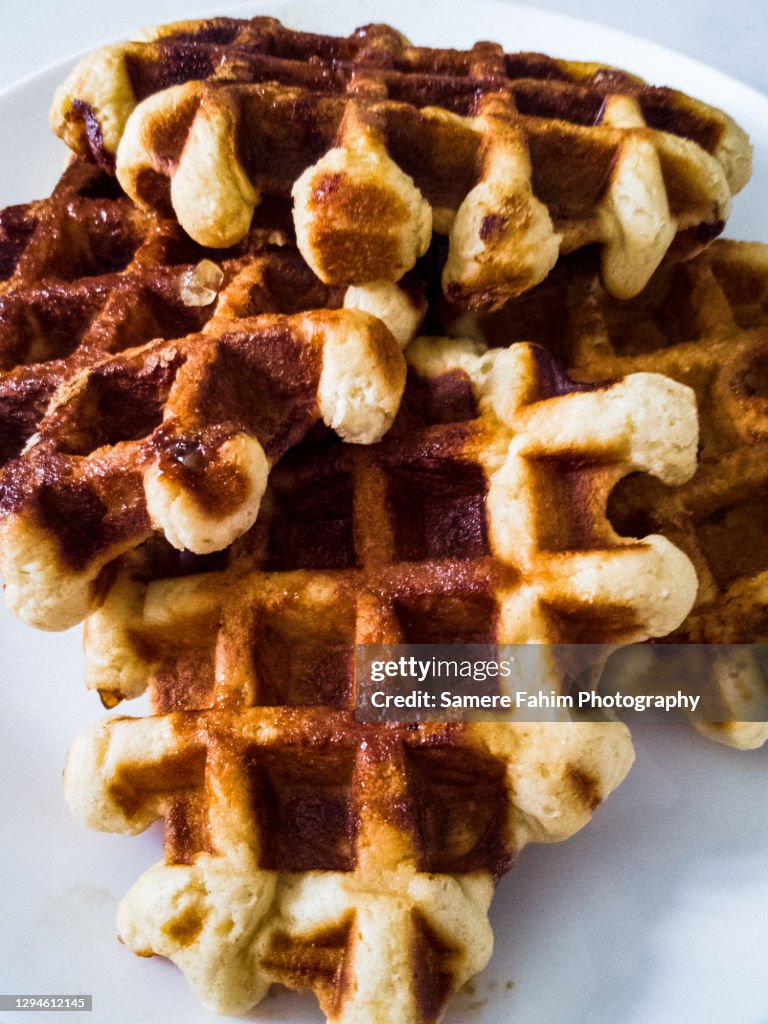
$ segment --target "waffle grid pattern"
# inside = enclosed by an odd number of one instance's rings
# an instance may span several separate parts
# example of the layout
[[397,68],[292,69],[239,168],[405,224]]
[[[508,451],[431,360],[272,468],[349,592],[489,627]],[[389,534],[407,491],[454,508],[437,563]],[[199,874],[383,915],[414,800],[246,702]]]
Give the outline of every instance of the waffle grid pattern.
[[[611,299],[600,285],[594,265],[584,260],[565,265],[538,289],[494,316],[470,322],[465,316],[451,327],[460,334],[474,333],[493,343],[528,338],[546,346],[575,379],[587,381],[652,370],[689,385],[696,393],[699,413],[700,443],[697,474],[689,481],[673,488],[644,476],[629,476],[616,487],[608,511],[620,533],[638,537],[649,531],[662,533],[690,557],[700,578],[696,604],[682,625],[667,638],[671,642],[712,643],[757,643],[765,641],[768,610],[768,535],[764,510],[768,492],[768,400],[765,383],[768,360],[768,247],[759,244],[717,241],[693,261],[664,267],[641,296],[622,304]],[[725,673],[718,687],[736,717],[766,685],[761,672]],[[768,726],[748,722],[708,726],[711,735],[737,745],[755,746],[768,737]]]
[[[162,819],[165,855],[132,888],[119,907],[119,935],[136,954],[170,956],[205,1003],[217,1012],[246,1013],[275,982],[314,992],[330,1024],[435,1024],[456,990],[485,966],[493,945],[488,913],[494,885],[527,842],[561,841],[583,826],[629,769],[633,750],[625,727],[591,723],[361,723],[356,720],[355,644],[542,643],[537,684],[551,677],[546,644],[735,639],[736,624],[762,636],[767,619],[764,529],[768,263],[764,248],[718,243],[683,265],[719,233],[752,167],[747,136],[722,112],[609,67],[506,52],[490,42],[462,51],[416,48],[390,27],[370,24],[344,39],[291,31],[269,17],[172,24],[86,58],[57,93],[51,124],[77,155],[50,199],[0,212],[0,564],[10,605],[35,625],[58,629],[86,616],[87,683],[108,707],[148,691],[152,715],[110,718],[76,740],[67,762],[64,787],[73,812],[95,829],[134,834]],[[413,338],[425,313],[423,274],[440,268],[432,287],[455,336]],[[747,747],[768,735],[732,724],[715,737]],[[702,419],[698,470],[695,396]]]
[[[605,503],[616,478],[639,466],[673,480],[693,470],[695,435],[690,392],[650,374],[598,388],[579,388],[562,379],[544,353],[524,344],[489,353],[470,343],[424,338],[407,349],[413,375],[391,436],[377,445],[356,448],[331,439],[306,441],[275,468],[255,527],[232,549],[227,567],[181,566],[157,580],[157,559],[136,557],[86,626],[89,681],[109,702],[149,690],[155,718],[111,720],[77,741],[67,767],[67,792],[75,812],[97,828],[136,833],[160,815],[166,819],[166,857],[140,880],[120,906],[120,933],[133,950],[174,958],[204,1001],[218,1009],[242,1010],[261,997],[271,981],[314,989],[330,1021],[434,1021],[455,989],[484,964],[490,950],[486,912],[493,884],[525,842],[562,839],[581,826],[626,771],[630,755],[625,730],[600,725],[520,724],[365,725],[353,721],[355,642],[498,642],[549,637],[578,640],[581,610],[603,637],[617,641],[667,630],[685,615],[696,586],[689,564],[664,541],[622,542],[606,524]],[[646,399],[673,418],[663,426],[667,449],[638,411]],[[583,517],[552,518],[565,493],[580,496]],[[541,508],[519,507],[512,522],[503,521],[521,472],[520,490]],[[235,922],[222,946],[221,921]],[[539,470],[541,478],[532,489],[525,473]],[[646,582],[627,594],[626,577]]]
[[[636,469],[653,473],[670,482],[685,480],[694,468],[696,431],[691,392],[656,375],[638,375],[600,388],[581,388],[560,377],[543,351],[523,344],[487,352],[470,342],[421,338],[407,350],[412,375],[399,416],[388,437],[376,446],[353,446],[326,441],[286,456],[275,470],[254,529],[239,542],[221,579],[222,587],[246,587],[231,606],[251,609],[264,620],[238,635],[244,650],[253,648],[252,630],[262,629],[273,640],[263,648],[268,677],[278,679],[282,663],[302,662],[302,647],[312,650],[318,636],[349,654],[355,643],[568,643],[598,636],[602,642],[629,643],[670,632],[687,614],[697,587],[691,565],[668,541],[654,535],[637,540],[618,537],[606,519],[607,496],[620,478]],[[88,622],[89,684],[111,698],[138,696],[147,683],[147,652],[169,650],[172,664],[178,655],[173,616],[167,621],[163,609],[182,609],[204,597],[195,574],[164,582],[137,583],[137,596],[118,585]],[[307,667],[301,692],[312,693],[330,673],[314,662]],[[210,628],[179,630],[210,642]],[[216,593],[216,575],[203,583],[204,595]],[[160,633],[153,639],[152,614],[160,613]],[[335,700],[343,707],[350,693],[338,692]],[[241,670],[226,671],[241,686]],[[254,681],[256,700],[265,698]]]
[[[46,628],[65,628],[82,618],[100,599],[100,573],[114,559],[160,529],[174,545],[201,553],[225,547],[254,522],[269,467],[320,418],[350,440],[367,443],[381,436],[397,412],[406,368],[396,340],[380,319],[358,308],[326,309],[344,305],[350,294],[324,287],[306,267],[282,233],[270,228],[255,229],[241,249],[213,255],[186,240],[175,224],[141,213],[97,169],[76,163],[67,171],[50,199],[4,212],[1,226],[6,280],[0,300],[0,440],[4,465],[0,487],[2,569],[8,602],[22,618]],[[401,343],[420,319],[419,301],[392,285],[386,294],[357,291],[352,301],[370,310],[400,304]]]
[[121,904],[117,923],[122,937],[136,952],[172,957],[206,1004],[222,1012],[243,1012],[263,996],[272,982],[314,990],[329,1021],[434,1022],[460,985],[485,965],[492,946],[487,914],[495,877],[526,841],[560,840],[582,825],[629,768],[631,749],[624,727],[587,725],[575,732],[566,726],[435,726],[376,728],[353,725],[349,714],[324,707],[232,708],[229,688],[213,710],[140,720],[117,719],[81,738],[70,753],[66,775],[67,791],[74,811],[97,828],[137,833],[159,816],[165,817],[165,859],[144,874]]
[[467,52],[413,47],[389,26],[369,25],[344,40],[291,31],[269,18],[241,22],[225,19],[160,27],[150,39],[106,48],[86,59],[59,90],[52,112],[52,127],[75,151],[115,167],[123,187],[139,204],[175,211],[182,226],[199,242],[223,247],[242,238],[263,195],[294,195],[297,238],[304,257],[323,280],[343,285],[398,279],[426,249],[432,232],[448,233],[450,254],[442,283],[453,302],[475,308],[493,308],[544,279],[561,253],[600,242],[605,283],[613,294],[624,298],[640,291],[673,243],[677,252],[692,252],[722,230],[733,194],[749,180],[751,155],[746,135],[724,114],[669,89],[654,88],[615,68],[549,59],[537,54],[506,54],[497,44],[479,43]]

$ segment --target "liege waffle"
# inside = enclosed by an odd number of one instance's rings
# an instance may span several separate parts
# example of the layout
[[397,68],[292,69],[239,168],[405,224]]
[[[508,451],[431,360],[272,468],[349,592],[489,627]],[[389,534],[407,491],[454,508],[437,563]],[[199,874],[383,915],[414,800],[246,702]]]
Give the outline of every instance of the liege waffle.
[[104,48],[82,61],[57,93],[51,116],[52,128],[75,150],[115,170],[126,191],[141,205],[175,213],[184,229],[202,244],[225,247],[242,239],[263,196],[294,196],[297,241],[308,263],[324,281],[345,285],[399,279],[427,248],[433,230],[450,236],[443,286],[453,302],[475,308],[493,308],[543,280],[561,253],[599,242],[605,286],[619,298],[639,293],[668,250],[690,254],[719,233],[729,212],[731,197],[750,178],[751,150],[745,133],[725,114],[670,89],[650,87],[634,76],[610,67],[551,59],[539,54],[506,54],[498,44],[482,42],[467,51],[415,48],[388,25],[368,25],[344,39],[292,31],[270,18],[219,19],[162,26],[136,41]]
[[245,1013],[275,983],[314,991],[329,1021],[347,1024],[433,1024],[460,986],[485,966],[492,951],[492,934],[487,915],[495,879],[527,841],[561,841],[586,823],[598,805],[624,777],[632,759],[632,747],[623,725],[591,724],[359,726],[348,712],[317,706],[269,707],[239,706],[227,690],[217,711],[185,712],[144,719],[116,718],[80,738],[70,753],[65,774],[66,793],[75,814],[97,829],[136,834],[160,817],[165,819],[165,858],[145,872],[120,904],[117,929],[125,944],[141,955],[160,954],[174,959],[203,1003],[221,1013]]
[[[684,623],[669,636],[669,642],[712,644],[760,644],[768,639],[768,536],[765,510],[768,494],[768,246],[719,240],[692,262],[668,265],[658,272],[643,293],[632,301],[617,303],[603,291],[594,262],[578,259],[562,266],[541,287],[499,313],[470,323],[464,316],[451,329],[504,343],[519,337],[545,344],[576,379],[588,381],[640,371],[660,372],[689,385],[697,394],[701,439],[697,473],[689,482],[671,487],[645,476],[630,476],[618,485],[610,501],[611,518],[620,533],[640,536],[649,531],[661,532],[689,555],[700,579],[696,604]],[[735,717],[755,704],[756,694],[765,693],[766,681],[758,664],[749,661],[738,668],[731,658],[731,669],[715,661],[715,685]],[[768,724],[751,722],[707,726],[708,734],[738,746],[756,746],[768,739]]]
[[[0,563],[8,604],[22,619],[44,628],[63,628],[80,620],[97,601],[106,565],[159,529],[175,546],[202,553],[225,547],[254,522],[269,467],[320,418],[349,440],[369,442],[381,436],[395,416],[406,375],[399,347],[414,332],[424,308],[419,298],[399,286],[344,290],[327,288],[308,270],[282,230],[257,226],[238,249],[210,254],[185,238],[175,224],[138,210],[101,170],[78,162],[66,171],[50,199],[0,213],[0,264],[4,280],[0,311]],[[396,338],[372,310],[381,313],[400,338]]]
[[149,558],[150,583],[128,565],[86,629],[89,681],[109,702],[150,690],[155,718],[114,718],[80,737],[65,772],[67,797],[78,816],[98,829],[135,833],[165,817],[165,858],[143,876],[120,905],[118,924],[121,938],[138,953],[170,956],[209,1007],[243,1013],[275,982],[314,990],[331,1022],[434,1022],[455,990],[488,960],[491,938],[486,914],[494,882],[525,842],[563,839],[580,827],[628,769],[632,751],[622,726],[589,723],[372,725],[355,722],[355,643],[577,641],[625,642],[668,631],[685,616],[697,586],[689,561],[661,538],[620,539],[606,521],[605,502],[616,479],[635,468],[671,481],[686,478],[694,468],[696,427],[690,390],[657,375],[639,374],[598,388],[571,385],[542,351],[526,344],[488,352],[470,343],[424,338],[407,349],[412,374],[397,421],[385,441],[364,447],[318,437],[295,448],[274,468],[256,524],[229,552],[225,569],[180,564],[157,580],[157,557]]
[[[163,582],[120,581],[86,625],[89,684],[110,702],[139,695],[167,651],[175,663],[174,635],[196,636],[208,650],[211,628],[180,628],[176,619],[184,605],[196,606],[198,584],[218,609],[217,579],[226,591],[244,574],[249,597],[233,600],[237,607],[265,606],[265,633],[279,629],[283,605],[297,600],[295,586],[316,595],[318,616],[296,620],[295,638],[331,628],[350,643],[526,643],[631,642],[668,633],[682,622],[696,595],[696,578],[689,560],[664,537],[621,538],[608,523],[604,512],[610,491],[627,472],[649,472],[670,484],[687,480],[694,471],[697,429],[692,391],[658,374],[636,374],[605,385],[576,385],[561,375],[543,349],[523,344],[488,351],[470,341],[422,337],[405,350],[412,374],[398,419],[384,441],[367,447],[328,443],[309,445],[277,465],[256,526],[241,540],[223,577],[189,577]],[[270,645],[278,664],[291,653]],[[160,613],[160,634],[153,636],[153,613]]]

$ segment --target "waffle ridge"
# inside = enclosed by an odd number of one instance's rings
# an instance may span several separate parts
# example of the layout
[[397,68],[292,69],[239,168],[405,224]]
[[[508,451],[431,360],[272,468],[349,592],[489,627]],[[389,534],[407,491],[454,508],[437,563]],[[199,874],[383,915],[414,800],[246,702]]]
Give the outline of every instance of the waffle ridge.
[[[66,171],[51,198],[0,214],[0,244],[5,272],[0,299],[0,431],[2,470],[0,481],[0,559],[8,603],[23,619],[46,628],[63,628],[81,619],[99,601],[102,573],[115,558],[159,530],[175,545],[202,553],[225,547],[254,522],[269,467],[318,420],[362,444],[380,437],[395,416],[404,383],[405,365],[399,346],[421,316],[420,300],[394,285],[384,294],[355,289],[357,309],[348,304],[349,290],[328,288],[309,272],[284,231],[267,226],[255,228],[238,249],[212,254],[186,239],[175,224],[138,210],[97,167],[77,162]],[[399,343],[372,310],[383,302],[398,313]]]
[[484,966],[492,949],[487,914],[495,877],[527,841],[557,841],[583,825],[627,771],[633,755],[623,725],[469,726],[365,727],[354,724],[349,713],[322,707],[234,708],[227,692],[216,709],[143,719],[114,719],[80,738],[69,755],[65,777],[69,802],[78,816],[101,830],[137,833],[159,817],[165,817],[165,858],[142,876],[120,905],[117,922],[121,937],[136,953],[165,955],[177,962],[204,1003],[219,1012],[242,1013],[261,999],[272,982],[314,991],[330,1022],[434,1022],[460,985]]
[[[633,471],[655,474],[670,483],[687,479],[695,467],[696,424],[691,390],[656,374],[639,374],[599,386],[576,385],[561,375],[543,350],[523,343],[489,351],[471,341],[422,337],[406,349],[411,374],[404,404],[390,433],[379,444],[359,447],[325,440],[304,446],[277,466],[255,526],[231,551],[231,566],[204,582],[210,600],[220,582],[226,595],[242,576],[249,594],[243,606],[272,607],[279,622],[282,599],[295,602],[294,590],[316,589],[329,620],[342,616],[347,643],[567,643],[598,635],[606,642],[626,643],[668,633],[686,617],[697,587],[690,563],[665,539],[652,535],[638,539],[618,537],[605,516],[609,495],[620,479]],[[147,585],[139,580],[137,598],[123,579],[88,621],[89,685],[111,700],[140,695],[153,673],[141,651],[162,651],[171,634],[140,641]],[[162,608],[196,604],[200,580],[196,575],[147,584]],[[320,614],[302,630],[310,637],[324,619]]]
[[51,114],[52,127],[73,149],[115,169],[126,191],[141,204],[175,212],[186,231],[206,245],[228,245],[243,237],[262,196],[293,194],[298,243],[306,259],[323,280],[343,285],[398,279],[425,250],[433,231],[449,234],[450,255],[442,282],[452,302],[474,308],[495,308],[544,279],[560,255],[595,242],[602,246],[602,270],[608,289],[620,298],[639,293],[668,250],[691,254],[722,230],[733,194],[749,179],[751,152],[746,135],[725,114],[669,89],[655,88],[616,68],[552,59],[539,54],[506,54],[498,44],[483,42],[466,51],[415,48],[388,25],[368,25],[344,39],[293,31],[267,17],[244,21],[225,19],[161,26],[139,40],[102,49],[83,61],[59,90]]
[[[471,322],[464,316],[450,329],[498,343],[517,337],[531,338],[546,346],[575,379],[586,381],[635,372],[659,372],[688,385],[696,392],[700,425],[700,444],[697,472],[688,482],[670,487],[645,476],[630,476],[620,483],[611,498],[611,517],[621,534],[640,535],[649,530],[661,532],[691,558],[700,581],[695,605],[683,623],[667,637],[667,642],[707,644],[748,644],[765,642],[768,583],[768,548],[764,510],[768,489],[768,402],[765,383],[768,360],[768,246],[720,239],[693,261],[662,267],[640,297],[620,304],[605,293],[591,260],[571,261],[534,292],[497,314]],[[755,662],[727,672],[718,661],[714,667],[716,690],[721,694],[724,712],[748,711],[766,691],[764,673]],[[768,738],[768,725],[734,721],[702,727],[709,735],[737,746],[757,746]]]
[[[621,725],[550,723],[367,724],[355,721],[355,643],[579,641],[588,622],[592,637],[618,643],[667,631],[683,618],[696,592],[688,561],[663,540],[625,541],[612,532],[604,513],[610,490],[633,467],[681,480],[693,470],[696,430],[690,391],[655,375],[641,375],[593,388],[567,382],[544,352],[524,343],[489,352],[471,342],[422,337],[406,349],[411,373],[397,421],[384,441],[362,448],[327,437],[308,440],[286,455],[272,473],[256,524],[217,565],[177,566],[158,572],[159,558],[136,551],[86,628],[88,682],[108,703],[149,690],[154,718],[109,720],[78,740],[68,761],[65,787],[75,813],[96,828],[133,833],[165,817],[166,855],[127,895],[118,914],[121,937],[137,952],[171,956],[208,1006],[241,1012],[262,996],[271,982],[313,989],[330,1021],[435,1021],[456,989],[485,963],[491,948],[486,914],[494,882],[526,842],[561,840],[580,827],[627,770],[632,754]],[[637,411],[647,406],[664,422],[662,434]]]

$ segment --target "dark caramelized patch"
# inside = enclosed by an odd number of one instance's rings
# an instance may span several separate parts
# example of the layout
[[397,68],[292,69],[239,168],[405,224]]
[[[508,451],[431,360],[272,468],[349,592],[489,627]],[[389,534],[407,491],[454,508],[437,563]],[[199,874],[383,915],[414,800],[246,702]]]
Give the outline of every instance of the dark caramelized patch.
[[[695,256],[724,232],[725,220],[719,218],[708,222],[699,223],[679,231],[668,251],[668,257],[671,261],[688,260]],[[687,192],[677,182],[671,181],[669,187],[669,197],[671,210],[675,212],[685,204]]]
[[768,398],[768,350],[749,359],[747,364],[733,373],[729,379],[729,384],[733,392],[738,395],[742,395],[748,398],[759,398],[764,399]]
[[244,22],[238,20],[221,17],[216,17],[201,23],[188,30],[173,31],[163,36],[163,43],[168,46],[175,42],[221,45],[226,45],[233,42],[241,29]]
[[409,368],[405,393],[393,431],[396,436],[407,435],[424,426],[467,422],[477,417],[478,409],[471,382],[467,374],[459,370],[451,371],[426,380]]
[[411,916],[413,931],[411,955],[415,984],[416,999],[422,1020],[433,1021],[439,1018],[446,1003],[453,993],[453,975],[451,959],[455,952],[445,939],[434,930],[424,915],[415,909]]
[[168,43],[161,40],[158,44],[161,56],[167,59],[144,59],[138,54],[126,54],[126,66],[131,83],[138,102],[157,92],[191,80],[199,80],[209,78],[213,72],[218,60],[216,52],[197,45],[192,41],[172,41]]
[[284,571],[301,568],[335,570],[352,568],[356,564],[353,521],[353,493],[352,479],[349,473],[341,472],[335,475],[299,478],[291,489],[273,491],[276,504],[269,537],[269,545],[265,568],[271,571]]
[[54,382],[36,379],[31,381],[19,381],[17,388],[9,388],[4,392],[0,388],[0,466],[18,457],[29,439],[35,431],[46,410]]
[[71,211],[61,222],[62,239],[60,245],[50,251],[58,257],[48,265],[48,272],[66,281],[73,281],[79,278],[111,274],[124,270],[132,260],[144,236],[144,228],[139,218],[133,218],[123,207],[97,204],[94,208]]
[[[560,365],[567,365],[565,349],[567,345],[568,300],[567,286],[583,273],[591,254],[582,248],[576,256],[562,256],[557,266],[541,284],[508,302],[498,311],[478,314],[478,322],[484,342],[492,347],[505,347],[515,342],[528,342],[544,347]],[[445,333],[447,327],[454,334],[452,322],[456,312],[442,303],[441,319],[434,332]]]
[[111,786],[110,795],[127,817],[131,817],[152,798],[162,795],[170,795],[201,789],[206,758],[206,749],[195,746],[179,754],[169,755],[156,763],[130,765],[122,768],[120,775]]
[[114,175],[107,173],[100,173],[85,181],[77,191],[78,196],[84,199],[116,201],[125,199],[125,194]]
[[[256,292],[251,294],[252,309],[255,314],[273,312],[296,313],[312,309],[331,308],[329,288],[321,282],[294,250],[284,254],[275,254],[275,258],[265,264],[263,283]],[[249,310],[244,310],[246,316]]]
[[394,608],[403,636],[403,643],[424,644],[480,644],[493,642],[496,634],[497,608],[493,596],[488,593],[477,592],[462,594],[418,594],[403,596],[395,600]]
[[84,482],[75,483],[59,482],[55,486],[41,487],[37,496],[39,514],[43,524],[57,540],[65,560],[75,568],[84,567],[104,544],[106,506],[98,495]]
[[160,215],[171,218],[174,214],[171,198],[170,183],[168,177],[150,167],[143,167],[136,173],[135,186],[135,192],[137,197],[157,211]]
[[164,926],[163,931],[171,940],[174,944],[182,947],[192,944],[198,937],[205,923],[205,918],[195,909],[188,907]]
[[170,340],[181,338],[200,330],[211,314],[210,307],[188,306],[181,301],[179,281],[174,279],[140,290],[137,303],[135,295],[132,304],[134,314],[130,321],[130,329],[126,331],[126,340],[132,347],[157,338]]
[[768,488],[762,487],[735,505],[718,509],[698,523],[697,535],[702,552],[719,585],[723,588],[739,577],[747,577],[764,571],[768,566],[768,520],[766,516],[766,504],[768,500]]
[[605,98],[600,94],[583,87],[575,86],[568,83],[554,84],[553,79],[546,79],[546,86],[537,81],[524,81],[516,84],[513,93],[518,111],[523,115],[567,121],[571,123],[589,126],[599,123]]
[[71,109],[81,121],[88,143],[91,155],[96,163],[108,172],[114,172],[114,157],[106,150],[101,125],[93,108],[85,101],[75,98],[71,104]]
[[418,109],[435,105],[461,116],[470,116],[475,113],[478,97],[483,94],[478,83],[472,80],[438,75],[411,73],[407,75],[382,75],[387,85],[387,96],[394,101],[410,104]]
[[[211,843],[207,812],[202,793],[194,792],[178,796],[173,799],[165,819],[164,853],[168,864],[191,864],[197,854],[203,852],[211,853],[215,852]],[[202,922],[197,916],[190,918],[176,919],[175,927],[187,934],[196,933],[195,925],[201,926]]]
[[[69,357],[83,341],[94,318],[107,300],[107,290],[99,288],[87,290],[54,285],[32,289],[26,296],[10,295],[0,299],[0,369],[7,370],[19,365],[35,365]],[[9,380],[4,382],[7,389],[24,387],[25,380],[21,378],[16,382]]]
[[616,469],[609,464],[591,463],[574,458],[545,457],[530,461],[530,485],[536,493],[536,501],[531,510],[535,534],[542,550],[551,551],[608,550],[612,545],[613,538],[604,523],[604,510],[608,491],[616,479]]
[[141,554],[151,547],[151,554],[147,553],[148,565],[157,566],[163,578],[175,578],[206,573],[223,571],[228,566],[229,550],[200,555],[187,550],[179,551],[171,546],[162,536],[154,536],[141,547]]
[[252,801],[262,843],[260,866],[270,871],[305,871],[316,870],[349,871],[354,868],[356,858],[355,845],[357,826],[356,802],[353,787],[354,751],[331,746],[307,748],[286,746],[267,749],[254,748],[246,764],[251,786]]
[[673,90],[667,88],[643,86],[640,92],[642,110],[650,128],[691,139],[710,153],[714,151],[723,134],[723,126],[705,113],[696,109],[692,103]]
[[537,396],[538,400],[575,393],[595,391],[605,387],[608,382],[598,383],[587,383],[574,381],[565,373],[559,364],[546,349],[536,345],[532,350],[536,361],[537,375]]
[[496,214],[489,214],[484,217],[481,223],[479,235],[482,241],[494,241],[499,239],[503,234],[507,221],[504,217]]
[[554,220],[577,220],[591,217],[606,191],[616,158],[616,140],[603,136],[585,135],[582,129],[563,125],[562,131],[553,133],[547,121],[530,120],[528,124],[527,140],[532,159],[532,184],[534,193],[540,201],[547,205]]
[[499,876],[509,867],[509,856],[505,839],[509,798],[505,781],[506,771],[503,763],[487,755],[454,745],[408,748],[407,753],[408,792],[413,805],[419,854],[419,871],[451,874],[487,870]]
[[23,205],[8,207],[0,213],[0,280],[6,280],[12,276],[27,245],[37,226],[37,221],[29,206]]
[[706,327],[700,322],[702,305],[697,289],[695,276],[685,264],[673,264],[656,275],[644,291],[636,298],[621,302],[604,299],[601,309],[612,348],[620,356],[632,356],[656,352],[701,337]]
[[151,433],[162,421],[163,410],[169,390],[181,361],[180,359],[166,365],[158,364],[147,372],[137,376],[110,372],[108,367],[102,375],[95,375],[98,391],[97,405],[103,441],[106,445],[114,445],[121,441],[141,439]]
[[580,803],[592,812],[597,809],[601,802],[600,788],[599,781],[591,774],[578,766],[569,765],[565,773],[565,779]]
[[308,935],[300,937],[279,932],[273,933],[269,947],[262,957],[262,962],[266,971],[279,977],[285,985],[298,989],[311,989],[315,991],[323,1011],[331,1018],[335,1016],[344,1004],[348,994],[349,976],[348,952],[352,944],[355,918],[353,913],[348,913],[334,926],[317,930]]
[[308,607],[304,610],[298,602],[291,602],[289,590],[287,600],[273,608],[260,609],[257,613],[251,643],[251,654],[257,689],[256,703],[267,706],[323,706],[339,708],[348,706],[353,692],[354,676],[354,606],[335,602],[333,616],[324,615],[325,609]]
[[543,54],[533,53],[514,53],[505,55],[504,62],[506,74],[512,79],[536,79],[540,81],[568,81],[568,75],[558,64],[556,60]]
[[598,612],[588,605],[573,602],[573,604],[559,604],[555,607],[551,606],[547,608],[547,613],[554,642],[559,643],[589,644],[600,643],[626,643],[626,637],[640,630],[642,626],[641,612],[621,604],[611,605],[602,602]]
[[405,562],[446,558],[473,559],[487,553],[486,490],[485,476],[480,467],[472,463],[446,459],[424,459],[417,462],[406,462],[389,470],[388,501],[393,514],[397,559]]
[[237,424],[259,438],[269,458],[281,454],[300,440],[312,423],[320,368],[318,354],[310,351],[290,328],[278,325],[272,327],[260,327],[257,339],[244,327],[218,338],[216,361],[197,393],[197,407],[201,418],[208,422]]
[[662,519],[658,505],[667,488],[656,479],[642,478],[637,474],[630,474],[619,482],[610,495],[607,507],[607,513],[610,524],[620,536],[636,538],[641,538],[663,531]]
[[[184,357],[178,355],[175,359],[164,362],[157,360],[144,367],[118,361],[105,363],[91,372],[86,386],[77,397],[77,419],[58,433],[58,442],[61,449],[70,453],[86,455],[102,445],[113,446],[123,441],[134,441],[149,436],[161,423],[168,394]],[[67,415],[71,419],[72,409],[68,408]]]

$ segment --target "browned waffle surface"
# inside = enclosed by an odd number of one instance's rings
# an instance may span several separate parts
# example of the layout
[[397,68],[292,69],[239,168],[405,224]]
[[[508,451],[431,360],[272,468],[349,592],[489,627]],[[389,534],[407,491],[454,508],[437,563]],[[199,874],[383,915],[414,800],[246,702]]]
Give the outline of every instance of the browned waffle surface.
[[79,738],[70,754],[65,775],[67,795],[74,812],[100,830],[137,833],[159,817],[165,818],[165,857],[141,877],[121,903],[117,924],[122,939],[138,954],[173,958],[205,1005],[221,1012],[243,1013],[261,999],[273,982],[314,991],[330,1022],[432,1024],[459,987],[487,964],[493,940],[487,916],[494,880],[527,841],[559,841],[583,825],[625,774],[633,758],[628,735],[621,725],[570,724],[388,727],[355,725],[350,713],[323,706],[238,707],[226,691],[216,710],[110,721]]
[[[326,287],[308,270],[281,227],[255,227],[238,249],[211,253],[190,242],[174,223],[139,211],[108,176],[91,165],[71,165],[49,199],[0,213],[0,262],[5,280],[0,297],[0,563],[9,604],[23,619],[46,628],[61,628],[81,619],[98,599],[101,574],[113,559],[159,530],[176,546],[203,553],[225,547],[254,521],[269,467],[319,419],[351,440],[366,443],[379,438],[394,418],[404,383],[405,365],[399,347],[415,330],[421,311],[420,301],[396,285],[341,290]],[[399,341],[371,309],[383,313]]]
[[143,205],[176,212],[182,226],[198,241],[220,247],[245,236],[254,211],[264,196],[293,194],[298,242],[307,260],[323,280],[343,284],[398,279],[425,250],[433,230],[449,235],[450,255],[442,283],[453,301],[473,307],[495,307],[544,279],[560,253],[600,242],[606,287],[621,298],[639,292],[670,247],[690,253],[720,231],[733,195],[749,178],[751,154],[746,136],[725,114],[669,89],[652,87],[616,68],[551,59],[539,54],[506,54],[498,44],[483,42],[466,51],[416,48],[390,27],[370,24],[344,39],[293,31],[266,17],[245,21],[222,19],[163,26],[145,39],[101,49],[78,66],[58,92],[52,113],[53,128],[76,151],[116,170],[127,192]]
[[[303,447],[276,466],[256,524],[233,553],[231,565],[218,577],[190,577],[133,585],[124,577],[88,623],[89,683],[110,699],[138,695],[164,663],[167,644],[174,662],[173,632],[194,633],[204,645],[214,641],[210,629],[182,629],[174,622],[181,609],[245,586],[244,597],[232,599],[271,639],[255,657],[263,659],[269,685],[279,687],[281,664],[300,662],[320,634],[336,637],[340,653],[358,643],[628,642],[664,635],[679,625],[693,602],[697,583],[689,561],[663,537],[621,538],[608,523],[605,504],[614,485],[630,471],[650,472],[671,483],[686,479],[695,467],[696,425],[690,389],[654,374],[637,374],[600,387],[579,387],[561,376],[543,351],[524,344],[488,351],[470,342],[422,337],[406,350],[412,369],[404,405],[388,438],[374,446],[354,446],[331,440]],[[306,668],[306,687],[317,687],[325,674],[316,666]],[[235,651],[254,642],[245,636],[232,644]],[[210,665],[210,653],[199,658],[199,666]]]
[[[663,533],[687,553],[696,567],[699,585],[695,608],[668,640],[701,643],[763,643],[768,635],[768,524],[765,513],[768,484],[768,246],[720,240],[692,262],[665,266],[638,298],[619,304],[604,292],[593,266],[583,261],[563,266],[539,289],[499,313],[470,325],[466,318],[453,326],[461,334],[473,330],[498,342],[527,338],[548,346],[578,380],[597,380],[627,372],[658,371],[687,384],[696,392],[700,424],[700,448],[697,474],[684,485],[671,487],[642,475],[626,477],[611,497],[610,516],[621,534],[639,537],[650,531]],[[740,731],[734,727],[713,728],[722,738],[754,744],[767,736],[766,726],[746,726]],[[738,683],[723,679],[724,696],[735,713],[739,709]],[[754,685],[765,685],[754,676],[744,683],[742,698],[747,708]]]
[[631,748],[622,726],[562,723],[375,725],[355,721],[355,644],[404,642],[627,641],[667,632],[684,618],[696,591],[689,561],[661,537],[624,540],[608,524],[605,504],[616,481],[631,470],[651,472],[670,482],[685,479],[695,467],[696,426],[691,391],[658,375],[640,374],[599,386],[573,385],[542,350],[525,344],[489,351],[471,342],[422,337],[406,349],[411,372],[397,421],[382,443],[357,447],[330,437],[308,439],[285,456],[272,472],[255,527],[214,564],[181,560],[168,549],[136,551],[86,628],[88,681],[108,703],[149,690],[154,718],[111,720],[78,740],[68,761],[65,786],[74,811],[95,828],[134,833],[165,817],[165,856],[129,893],[119,908],[119,934],[136,953],[171,956],[204,1002],[221,1011],[243,1011],[262,997],[272,981],[315,991],[330,1021],[433,1022],[450,996],[488,960],[491,936],[486,915],[493,884],[525,842],[563,839],[582,825],[630,766]]

